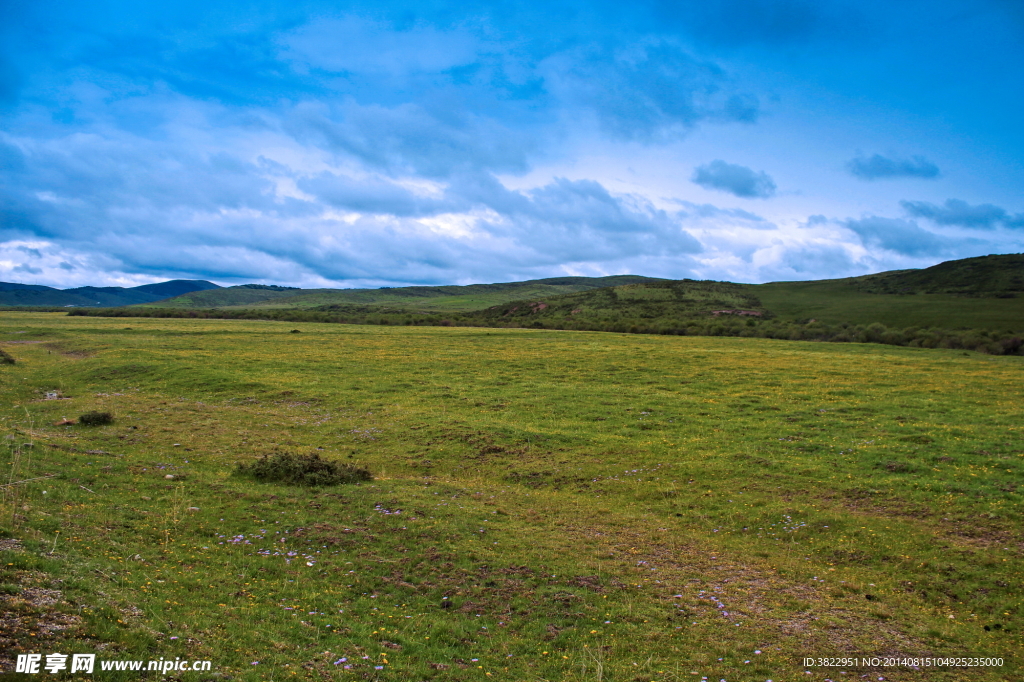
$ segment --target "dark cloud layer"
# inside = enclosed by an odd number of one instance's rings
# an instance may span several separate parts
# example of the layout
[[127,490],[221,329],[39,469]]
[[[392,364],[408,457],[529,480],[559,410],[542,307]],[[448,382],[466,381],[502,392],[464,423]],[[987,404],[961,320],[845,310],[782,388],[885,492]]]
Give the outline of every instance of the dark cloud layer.
[[742,0],[696,1],[660,0],[654,4],[656,15],[660,20],[687,32],[699,41],[733,47],[752,45],[802,45],[824,39],[833,43],[864,39],[871,28],[869,13],[855,4],[833,3],[808,0]]
[[[260,156],[254,163],[227,149],[201,154],[176,140],[141,140],[123,133],[112,137],[82,136],[58,144],[0,145],[0,153],[11,162],[0,209],[4,214],[0,237],[6,241],[45,240],[57,250],[46,254],[33,247],[19,247],[19,274],[34,274],[32,259],[48,257],[59,270],[69,259],[65,250],[101,253],[123,271],[169,277],[187,273],[206,278],[293,281],[315,277],[336,281],[442,283],[470,277],[475,281],[556,274],[566,265],[617,262],[632,258],[666,258],[698,253],[702,246],[683,229],[679,220],[638,197],[613,194],[597,181],[560,179],[525,192],[506,188],[479,160],[477,149],[453,147],[452,156],[437,155],[439,166],[422,169],[414,165],[421,157],[384,140],[378,157],[366,149],[339,145],[338,153],[349,169],[309,172]],[[390,139],[412,145],[413,133],[395,128]],[[145,154],[126,153],[126,149],[146,147]],[[444,144],[444,136],[426,144]]]
[[[147,275],[290,281],[320,277],[335,281],[429,282],[510,278],[515,273],[555,274],[564,267],[619,268],[626,259],[676,258],[701,252],[701,244],[672,216],[638,196],[614,194],[598,181],[557,179],[529,190],[510,190],[495,177],[524,174],[559,146],[568,126],[585,134],[650,143],[684,134],[701,124],[753,123],[760,115],[757,97],[736,87],[720,63],[695,56],[674,39],[628,34],[605,40],[600,32],[578,32],[588,20],[577,16],[554,30],[527,34],[488,9],[469,22],[427,5],[345,12],[260,1],[243,23],[200,4],[129,11],[115,0],[99,5],[95,18],[79,10],[55,14],[40,44],[12,42],[0,48],[1,57],[20,44],[23,64],[37,73],[29,87],[6,89],[15,105],[4,116],[0,145],[5,191],[0,199],[0,239],[49,245],[18,267],[44,261],[59,272],[99,264]],[[49,21],[40,7],[21,12],[26,25]],[[9,59],[0,62],[0,80],[19,71]],[[571,18],[579,9],[570,2],[563,13]]]
[[787,250],[779,264],[795,273],[804,274],[811,274],[833,278],[847,276],[855,271],[855,264],[847,250],[840,245],[825,245],[815,244]]
[[759,116],[759,105],[755,96],[730,90],[723,68],[711,62],[697,60],[672,42],[663,42],[622,46],[613,51],[587,48],[556,54],[544,61],[540,67],[547,89],[565,101],[593,110],[604,129],[614,135],[629,139],[649,139],[660,134],[684,131],[703,121],[754,123]]
[[964,201],[956,199],[949,199],[941,206],[929,202],[913,201],[900,201],[901,206],[912,216],[928,219],[940,225],[965,227],[975,229],[992,229],[999,225],[1011,228],[1024,228],[1024,214],[1011,215],[1003,208],[990,204],[971,205]]
[[[690,0],[495,2],[457,7],[435,0],[333,3],[326,0],[251,0],[244,7],[216,0],[140,3],[127,0],[0,2],[0,269],[27,277],[82,278],[105,271],[135,276],[361,284],[507,280],[572,272],[602,274],[636,268],[645,275],[690,276],[700,264],[741,261],[802,276],[853,267],[849,254],[867,250],[893,261],[957,253],[952,239],[924,230],[911,220],[875,217],[843,222],[822,218],[794,231],[801,214],[848,211],[829,196],[808,207],[795,180],[814,172],[819,157],[757,137],[768,124],[787,137],[794,82],[814,83],[816,75],[846,72],[894,26],[892,11],[834,0]],[[698,204],[678,164],[742,153],[748,139],[750,154],[795,184],[764,218],[733,207]],[[997,206],[904,201],[905,214],[935,227],[985,229],[1010,244],[1003,228],[1024,227],[1024,217]],[[693,183],[743,199],[773,197],[777,186],[768,173],[718,159],[695,169]],[[893,158],[877,155],[851,160],[849,170],[857,179],[938,178],[937,165],[921,157]],[[657,161],[674,158],[656,195],[630,164]],[[873,129],[853,111],[842,132]],[[966,0],[940,0],[942,17]],[[868,94],[904,84],[894,78]],[[603,159],[592,174],[583,159]],[[835,45],[857,59],[836,58]]]
[[378,105],[360,105],[351,101],[334,108],[321,104],[303,103],[287,114],[286,128],[297,140],[350,157],[371,168],[396,175],[409,174],[439,178],[462,172],[523,172],[529,167],[528,156],[537,143],[535,137],[504,125],[493,119],[460,112],[441,112],[411,103],[390,107]]
[[771,177],[765,172],[756,172],[749,168],[740,165],[730,164],[720,160],[715,160],[709,163],[697,167],[691,179],[695,183],[708,189],[727,192],[741,198],[769,198],[775,194],[776,186]]
[[859,236],[866,246],[878,247],[907,256],[936,256],[948,251],[950,246],[948,240],[921,228],[913,221],[872,216],[857,220],[852,219],[845,221],[844,225]]
[[858,157],[848,162],[847,167],[851,174],[863,180],[872,180],[903,177],[911,177],[931,179],[939,176],[940,172],[937,165],[920,156],[914,156],[909,159],[890,158],[875,154],[870,157]]

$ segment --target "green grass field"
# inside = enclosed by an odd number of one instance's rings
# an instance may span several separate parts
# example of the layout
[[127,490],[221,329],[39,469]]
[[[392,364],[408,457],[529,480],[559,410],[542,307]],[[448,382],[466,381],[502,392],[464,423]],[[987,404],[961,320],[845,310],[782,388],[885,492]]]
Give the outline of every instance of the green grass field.
[[478,310],[521,298],[548,297],[624,284],[659,280],[640,276],[620,275],[595,278],[585,277],[563,277],[510,283],[358,289],[273,290],[232,287],[191,293],[138,307],[198,309],[206,308],[235,309],[306,309],[328,306],[369,306],[398,307],[406,310],[424,312],[461,312]]
[[425,313],[466,314],[482,323],[522,322],[524,327],[538,321],[546,326],[611,328],[692,326],[717,308],[753,309],[781,322],[816,320],[827,325],[870,325],[877,322],[895,330],[910,327],[983,330],[1014,334],[1024,331],[1024,254],[1005,254],[949,261],[921,270],[894,271],[844,279],[758,284],[660,280],[625,275],[600,278],[569,277],[500,284],[339,290],[275,290],[234,287],[196,292],[135,308],[150,309],[218,309],[226,311],[319,310],[343,307],[351,316],[367,315],[378,309],[392,315]]
[[[0,345],[18,364],[1,364],[4,491],[0,511],[0,666],[10,671],[15,653],[97,652],[102,659],[209,659],[220,678],[247,680],[728,680],[1019,680],[1022,673],[1021,513],[1024,435],[1020,414],[1024,359],[964,352],[853,344],[506,329],[363,326],[229,320],[70,317],[58,314],[2,312]],[[236,465],[278,451],[309,453],[370,468],[374,481],[317,489],[258,482],[234,473]],[[804,657],[1001,657],[1002,667],[928,668],[802,665]],[[113,412],[113,425],[53,425],[92,410]],[[105,679],[139,679],[139,673],[96,673]]]
[[1024,297],[1007,298],[962,296],[946,293],[920,293],[912,295],[893,295],[869,293],[852,286],[848,280],[824,280],[811,282],[785,282],[756,285],[755,292],[764,306],[784,320],[790,320],[814,318],[829,324],[870,324],[878,322],[887,326],[901,328],[910,326],[983,329],[1020,332],[1024,330]]

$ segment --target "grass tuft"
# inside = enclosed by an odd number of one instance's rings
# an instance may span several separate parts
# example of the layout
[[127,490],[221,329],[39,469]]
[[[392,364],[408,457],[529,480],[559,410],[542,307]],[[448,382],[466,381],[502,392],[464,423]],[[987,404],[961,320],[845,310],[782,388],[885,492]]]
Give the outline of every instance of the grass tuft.
[[302,455],[286,452],[275,452],[261,457],[249,465],[239,464],[236,471],[240,474],[250,476],[261,482],[276,482],[312,486],[325,486],[372,481],[372,476],[368,469],[348,464],[339,463],[324,459],[317,453]]
[[111,424],[114,420],[112,413],[108,412],[93,411],[81,414],[78,420],[80,424],[88,426],[97,426]]

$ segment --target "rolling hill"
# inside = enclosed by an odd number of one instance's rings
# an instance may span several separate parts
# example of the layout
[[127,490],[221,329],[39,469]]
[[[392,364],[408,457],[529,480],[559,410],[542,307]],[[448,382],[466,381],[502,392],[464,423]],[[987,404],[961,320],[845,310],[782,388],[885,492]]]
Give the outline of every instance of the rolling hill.
[[627,275],[597,278],[565,277],[506,283],[459,286],[419,286],[373,289],[295,289],[255,284],[190,292],[174,298],[140,304],[163,308],[244,310],[303,310],[365,312],[374,310],[415,313],[464,314],[485,322],[557,325],[588,321],[616,327],[680,325],[680,320],[712,316],[714,310],[747,309],[759,312],[758,318],[794,322],[818,321],[829,324],[883,324],[889,326],[929,326],[1024,331],[1024,254],[1008,254],[949,261],[925,269],[894,271],[842,279],[754,284],[684,280],[667,280]]
[[[1024,332],[1024,275],[1024,254],[996,255],[945,262],[925,269],[896,271],[850,278],[795,282],[775,282],[757,285],[686,280],[643,282],[592,292],[516,301],[476,313],[483,321],[520,321],[526,326],[553,326],[614,328],[625,331],[632,327],[651,329],[686,327],[715,318],[721,322],[733,318],[745,318],[749,326],[758,321],[866,325],[879,323],[889,327],[933,327]],[[741,310],[757,313],[746,316]]]
[[386,306],[421,311],[471,311],[522,298],[549,296],[600,289],[619,285],[662,281],[658,279],[629,275],[596,278],[584,277],[563,277],[507,283],[439,286],[418,286],[371,289],[316,289],[308,290],[260,285],[244,285],[190,293],[153,304],[157,307],[194,309],[207,308],[278,308],[311,309],[335,305]]
[[908,295],[929,294],[946,294],[982,298],[1013,298],[1024,292],[1024,254],[994,255],[944,262],[925,269],[894,271],[852,278],[847,282],[850,287],[867,293]]
[[115,287],[81,287],[63,290],[44,286],[0,282],[0,306],[102,307],[122,306],[146,303],[177,296],[190,292],[220,288],[216,284],[203,280],[172,280],[129,288]]
[[800,340],[872,342],[927,347],[960,348],[998,354],[1019,354],[1024,347],[1024,255],[1009,254],[950,261],[922,270],[905,270],[832,280],[756,284],[686,280],[665,280],[629,275],[598,278],[569,277],[496,284],[340,290],[306,290],[264,285],[247,285],[193,292],[161,302],[111,309],[76,309],[73,314],[137,317],[214,317],[367,324],[513,327],[687,335],[754,336]]

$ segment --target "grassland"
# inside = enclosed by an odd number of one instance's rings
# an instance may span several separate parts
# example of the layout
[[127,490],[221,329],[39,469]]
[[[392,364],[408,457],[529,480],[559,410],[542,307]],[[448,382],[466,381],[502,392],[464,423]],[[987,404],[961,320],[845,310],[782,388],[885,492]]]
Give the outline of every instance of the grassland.
[[[765,680],[769,679],[1014,680],[1021,678],[1021,490],[1024,444],[1020,415],[1022,358],[886,346],[533,330],[330,325],[228,320],[121,319],[5,312],[0,344],[18,363],[0,366],[4,388],[2,469],[7,480],[0,514],[0,591],[5,613],[0,659],[22,651],[101,652],[101,657],[210,659],[221,676],[244,680]],[[375,481],[316,489],[259,482],[233,474],[235,466],[274,451],[312,452],[372,470]],[[804,656],[1002,656],[1002,668],[928,669],[802,666]],[[113,412],[115,423],[97,427],[52,425],[91,410]]]
[[803,282],[779,282],[757,285],[687,280],[663,280],[630,276],[595,278],[570,277],[501,284],[361,290],[300,290],[254,284],[193,293],[148,306],[76,309],[69,314],[90,316],[241,319],[411,326],[455,326],[625,332],[662,335],[751,337],[786,340],[883,343],[888,345],[976,351],[997,355],[1024,355],[1024,254],[1005,254],[951,261],[921,270],[896,271],[851,278]]
[[949,261],[925,269],[888,272],[840,279],[797,282],[774,282],[760,285],[686,280],[662,280],[633,276],[614,276],[601,278],[567,277],[514,283],[382,289],[309,290],[243,286],[196,292],[144,306],[150,309],[197,310],[215,308],[229,312],[309,311],[338,312],[360,320],[378,312],[394,318],[425,313],[460,314],[478,322],[539,322],[545,327],[584,328],[625,331],[632,327],[656,329],[694,327],[715,308],[746,308],[781,322],[816,320],[826,325],[880,325],[901,330],[909,327],[1024,333],[1024,254],[1004,254]]
[[780,320],[807,320],[812,318],[828,324],[865,324],[880,323],[889,327],[902,328],[911,326],[1024,332],[1024,296],[1011,298],[963,296],[951,293],[877,294],[862,290],[858,280],[828,280],[811,282],[786,282],[757,285],[756,294],[765,308],[772,311]]
[[419,286],[371,289],[318,289],[310,290],[262,287],[247,285],[193,293],[146,305],[153,308],[190,309],[217,308],[228,310],[239,309],[296,309],[301,310],[334,306],[361,306],[398,308],[419,312],[461,312],[477,310],[518,299],[551,296],[635,283],[660,281],[654,278],[629,275],[602,277],[564,277],[508,283],[438,286]]

